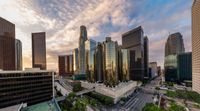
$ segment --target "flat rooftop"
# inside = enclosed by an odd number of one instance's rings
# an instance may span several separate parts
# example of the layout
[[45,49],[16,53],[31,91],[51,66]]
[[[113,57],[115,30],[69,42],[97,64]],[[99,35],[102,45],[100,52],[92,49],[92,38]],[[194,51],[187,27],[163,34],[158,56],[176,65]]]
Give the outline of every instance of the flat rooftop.
[[6,74],[11,73],[9,74],[16,73],[35,73],[48,72],[54,72],[56,71],[48,70],[25,70],[21,71],[17,70],[10,70],[8,71],[0,70],[0,74]]
[[45,102],[37,104],[23,108],[21,111],[56,111],[56,107],[55,107],[54,103],[53,103],[50,101],[46,102]]
[[18,111],[19,107],[20,109],[20,104],[12,106],[11,106],[0,109],[0,111]]

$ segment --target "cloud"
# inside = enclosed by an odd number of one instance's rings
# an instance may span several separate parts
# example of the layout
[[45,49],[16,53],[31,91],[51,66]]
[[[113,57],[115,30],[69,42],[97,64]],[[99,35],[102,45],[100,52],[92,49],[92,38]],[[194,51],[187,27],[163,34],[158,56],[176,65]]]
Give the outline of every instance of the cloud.
[[164,51],[163,53],[164,46],[164,42],[168,36],[169,32],[172,33],[178,31],[182,33],[184,40],[186,49],[190,51],[191,49],[191,42],[185,42],[187,41],[191,41],[190,38],[191,33],[190,28],[191,23],[190,14],[191,1],[185,0],[178,0],[175,2],[174,0],[162,1],[157,1],[151,0],[147,1],[137,0],[72,0],[47,0],[49,1],[41,0],[0,0],[0,16],[16,24],[16,37],[22,41],[23,47],[23,59],[24,67],[30,67],[32,62],[31,61],[31,32],[44,31],[46,32],[47,58],[48,69],[53,69],[57,70],[58,64],[57,59],[57,55],[70,54],[74,48],[78,47],[79,34],[79,30],[80,25],[86,25],[88,32],[88,38],[91,38],[97,41],[101,41],[105,40],[105,36],[111,36],[113,40],[118,41],[121,45],[121,34],[140,25],[144,28],[145,35],[149,36],[150,48],[150,61],[158,61],[161,66],[163,63]]

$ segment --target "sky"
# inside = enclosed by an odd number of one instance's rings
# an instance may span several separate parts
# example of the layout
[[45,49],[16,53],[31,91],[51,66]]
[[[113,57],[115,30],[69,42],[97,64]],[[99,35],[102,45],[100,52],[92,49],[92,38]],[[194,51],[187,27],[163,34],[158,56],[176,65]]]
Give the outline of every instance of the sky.
[[155,61],[163,67],[164,59],[164,51],[165,43],[167,39],[168,35],[176,32],[180,32],[183,36],[184,43],[186,52],[191,51],[191,12],[192,0],[0,0],[0,16],[5,19],[15,24],[16,32],[16,38],[22,41],[23,57],[23,67],[27,68],[32,66],[31,33],[36,32],[46,32],[47,61],[47,68],[53,70],[58,70],[58,55],[71,54],[74,48],[78,47],[78,43],[80,30],[80,25],[86,25],[88,33],[88,38],[92,39],[98,42],[104,41],[106,36],[111,36],[113,41],[118,41],[118,44],[121,44],[121,35],[126,32],[138,26],[142,26],[144,31],[144,35],[148,36],[149,42],[149,61],[151,62]]

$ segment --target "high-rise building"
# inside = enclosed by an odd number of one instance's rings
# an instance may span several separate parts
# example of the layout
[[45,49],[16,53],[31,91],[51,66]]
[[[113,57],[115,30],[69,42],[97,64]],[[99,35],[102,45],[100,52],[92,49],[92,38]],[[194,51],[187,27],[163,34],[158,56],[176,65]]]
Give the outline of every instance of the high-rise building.
[[157,62],[150,62],[149,65],[150,72],[148,73],[150,73],[150,77],[153,78],[157,76],[158,76]]
[[87,31],[85,26],[80,26],[80,31],[79,46],[79,54],[78,52],[79,56],[79,74],[86,74],[86,60],[84,59],[86,59],[85,55],[86,57],[85,50],[85,42],[87,39]]
[[173,54],[178,54],[186,52],[185,51],[183,40],[182,35],[178,32],[170,35],[169,36],[165,45],[165,56],[167,56]]
[[69,76],[73,75],[74,72],[73,67],[74,66],[73,63],[73,55],[64,55],[62,56],[58,56],[58,63],[59,71],[59,75],[64,76]]
[[42,102],[51,100],[53,97],[53,91],[54,85],[53,87],[54,76],[53,72],[49,71],[39,70],[29,70],[25,71],[0,71],[0,89],[0,108],[4,108],[5,107],[19,104],[23,103],[27,103],[28,106]]
[[122,35],[122,46],[123,48],[131,50],[130,51],[130,79],[133,80],[143,80],[144,78],[144,41],[143,30],[141,26],[140,26],[136,28],[127,32]]
[[78,52],[79,54],[78,48],[75,48],[73,51],[73,63],[74,67],[73,65],[74,70],[74,74],[78,74],[79,72],[79,57]]
[[5,70],[14,70],[16,69],[15,52],[15,25],[12,23],[0,17],[0,69]]
[[102,44],[98,42],[95,53],[95,74],[96,76],[95,77],[96,81],[102,83],[104,79],[103,77],[104,73],[103,68],[103,48]]
[[96,41],[92,40],[93,39],[89,39],[85,42],[85,46],[86,60],[86,70],[87,78],[90,82],[94,82],[96,81],[95,78],[95,67],[94,69],[95,65],[95,59],[94,61],[95,57],[94,57],[96,46]]
[[20,40],[16,39],[15,42],[15,55],[16,59],[15,57],[16,63],[16,70],[22,70],[22,44]]
[[149,41],[147,36],[145,36],[144,39],[144,76],[145,78],[149,78]]
[[128,49],[121,49],[122,55],[122,59],[121,57],[122,63],[122,81],[127,81],[131,78],[128,77],[130,77],[129,73],[130,65],[130,54]]
[[104,72],[104,83],[109,86],[114,86],[118,84],[118,46],[117,42],[111,40],[111,37],[106,37],[106,41],[103,42],[103,56],[104,54],[103,58]]
[[170,81],[174,82],[178,81],[177,70],[177,55],[168,55],[167,57],[166,55],[164,62],[165,60],[164,64],[165,72],[164,70],[165,76],[165,81]]
[[191,52],[187,52],[187,53],[178,54],[177,59],[177,68],[178,80],[179,82],[190,81],[192,80],[192,54]]
[[200,0],[194,0],[194,2],[192,8],[192,89],[197,92],[200,93],[200,26],[199,28],[200,24],[200,13],[199,15],[200,11]]
[[40,32],[36,33],[32,33],[32,67],[35,68],[40,68],[41,70],[45,70],[46,68],[46,37],[45,32]]

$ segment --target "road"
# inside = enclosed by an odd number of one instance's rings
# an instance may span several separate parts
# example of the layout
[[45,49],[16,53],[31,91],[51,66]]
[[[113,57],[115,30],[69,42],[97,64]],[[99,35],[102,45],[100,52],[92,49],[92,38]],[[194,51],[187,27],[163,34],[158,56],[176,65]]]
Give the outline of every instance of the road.
[[154,101],[156,90],[155,92],[155,87],[159,85],[160,78],[159,77],[153,80],[149,83],[144,86],[143,86],[139,89],[142,89],[136,93],[133,93],[129,100],[127,101],[121,106],[118,104],[117,104],[111,108],[109,108],[105,111],[141,111],[143,107],[144,107],[146,103],[153,103]]

